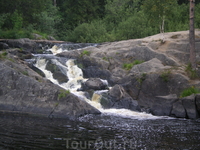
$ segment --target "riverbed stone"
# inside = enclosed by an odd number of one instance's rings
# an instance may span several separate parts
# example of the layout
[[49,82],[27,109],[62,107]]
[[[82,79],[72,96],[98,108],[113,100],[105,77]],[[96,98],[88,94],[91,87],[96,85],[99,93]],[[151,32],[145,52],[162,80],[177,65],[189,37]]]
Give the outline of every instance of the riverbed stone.
[[157,116],[169,116],[171,112],[173,105],[174,102],[178,101],[177,95],[175,94],[170,94],[172,95],[162,96],[158,96],[154,98],[153,106],[152,106],[151,110],[152,114],[156,115]]
[[193,94],[190,96],[182,98],[183,105],[186,111],[187,117],[191,119],[195,119],[199,117],[198,113],[196,109],[195,99],[195,95]]
[[102,90],[106,89],[107,85],[101,80],[98,78],[91,78],[89,79],[85,82],[85,85],[88,90],[89,89],[98,90]]
[[117,108],[124,108],[136,111],[140,111],[141,110],[137,100],[134,100],[125,90],[121,85],[116,85],[112,87],[109,91],[109,94],[112,104],[113,102],[112,107]]
[[173,103],[173,105],[172,110],[170,115],[178,118],[185,118],[186,116],[186,112],[184,106],[183,108],[182,100],[178,100],[177,102]]
[[9,48],[8,44],[4,43],[5,42],[0,42],[0,51],[3,50],[8,49]]

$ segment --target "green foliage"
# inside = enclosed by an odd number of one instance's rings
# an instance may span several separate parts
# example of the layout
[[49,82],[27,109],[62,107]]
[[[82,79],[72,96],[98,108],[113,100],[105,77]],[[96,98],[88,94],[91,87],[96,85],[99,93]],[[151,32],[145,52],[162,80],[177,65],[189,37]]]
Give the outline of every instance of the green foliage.
[[135,65],[143,63],[145,61],[138,60],[136,60],[132,63],[127,63],[123,64],[123,68],[127,70],[129,70]]
[[17,11],[19,10],[15,10],[15,11],[11,16],[11,21],[13,25],[13,29],[16,30],[20,30],[21,29],[23,24],[23,20],[22,15]]
[[190,78],[191,79],[195,79],[199,77],[195,69],[194,71],[191,65],[192,64],[189,64],[187,65],[185,70]]
[[1,52],[0,53],[0,59],[5,59],[8,53],[5,51]]
[[67,97],[68,94],[69,96],[70,92],[71,91],[62,89],[59,91],[58,98],[59,99]]
[[162,72],[162,74],[160,76],[164,82],[168,82],[170,78],[171,71],[170,70]]
[[26,71],[21,71],[22,74],[28,76],[28,72]]
[[18,30],[10,29],[12,30],[7,30],[1,31],[0,38],[11,39],[28,38],[32,38],[31,34],[32,33],[24,29]]
[[161,28],[164,27],[164,24],[170,13],[171,15],[172,11],[172,7],[174,6],[177,6],[177,0],[145,0],[142,6],[142,10],[143,9],[145,13],[148,17],[151,23],[153,23],[157,24],[160,29],[160,32],[164,32],[161,30],[165,30]]
[[83,57],[85,55],[89,56],[91,53],[90,51],[85,50],[82,52],[81,53],[80,57]]
[[196,28],[200,28],[200,3],[196,5],[195,10],[195,26]]
[[193,86],[189,88],[188,88],[181,92],[180,97],[181,98],[189,96],[193,94],[196,94],[200,93],[200,90],[196,88]]
[[0,15],[0,30],[5,22],[6,18],[6,17],[9,15],[5,13],[4,13]]
[[145,79],[146,79],[146,75],[148,74],[144,73],[138,78],[137,77],[137,81],[139,82],[140,86]]
[[45,11],[39,12],[41,13],[33,14],[34,21],[35,20],[37,20],[37,25],[36,23],[35,28],[39,31],[47,34],[54,35],[56,31],[55,28],[57,27],[55,27],[61,20],[62,19],[58,16],[57,12],[58,14],[58,9],[56,7],[52,6],[50,8]]
[[116,29],[116,39],[119,40],[123,40],[137,38],[145,37],[153,34],[157,33],[155,29],[155,28],[148,24],[148,19],[141,10],[140,12],[136,12],[131,16],[125,20],[119,23],[118,27]]
[[[42,35],[42,39],[46,39],[49,34],[55,37],[59,40],[62,40],[74,42],[83,42],[100,43],[105,42],[131,39],[136,38],[140,38],[159,33],[159,28],[163,24],[166,32],[170,32],[184,30],[188,30],[188,26],[189,6],[187,2],[178,0],[179,4],[176,0],[89,0],[57,0],[57,6],[53,6],[53,1],[47,0],[0,0],[0,38],[33,38],[32,34],[33,32]],[[195,15],[195,27],[200,29],[200,6],[199,2],[196,2]]]
[[68,39],[69,40],[73,42],[93,43],[99,43],[107,41],[112,41],[112,38],[107,32],[105,24],[101,21],[94,21],[90,23],[85,23],[81,24],[74,29],[75,30],[70,33],[72,34],[69,34]]

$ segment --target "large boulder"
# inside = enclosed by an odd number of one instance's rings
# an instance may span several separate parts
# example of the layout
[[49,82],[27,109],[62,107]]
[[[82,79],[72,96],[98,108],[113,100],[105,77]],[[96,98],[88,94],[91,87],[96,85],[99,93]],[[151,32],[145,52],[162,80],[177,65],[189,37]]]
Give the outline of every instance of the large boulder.
[[84,87],[81,87],[85,90],[91,90],[89,89],[96,90],[105,90],[107,86],[107,84],[98,78],[92,78],[88,79],[84,84]]
[[141,85],[141,89],[138,97],[138,101],[141,106],[149,108],[152,108],[154,101],[153,101],[156,96],[165,96],[171,94],[175,94],[179,95],[181,91],[185,90],[184,89],[189,87],[189,79],[183,75],[178,73],[168,72],[154,72],[156,73],[151,73],[146,75],[144,80],[142,81]]
[[21,39],[7,40],[5,41],[8,45],[10,48],[19,48],[29,52],[35,52],[38,48],[38,47],[37,43],[27,38],[23,38],[25,39]]
[[116,85],[109,90],[109,95],[112,103],[112,107],[117,108],[124,108],[136,111],[140,111],[140,106],[139,106],[137,101],[132,99],[132,97],[127,93],[123,87],[119,85]]
[[66,91],[58,86],[51,83],[44,79],[24,64],[17,61],[13,62],[6,60],[5,62],[0,60],[0,82],[1,80],[0,89],[0,110],[35,114],[39,115],[43,115],[47,117],[58,117],[75,119],[77,117],[87,114],[99,114],[100,112],[95,108],[91,106],[86,102],[80,99],[68,91]]
[[3,50],[8,49],[9,48],[8,44],[1,42],[0,43],[0,51]]
[[8,49],[7,52],[18,57],[18,58],[22,60],[26,59],[30,59],[34,56],[29,52],[24,50],[22,50],[18,48],[14,48],[12,49]]
[[162,70],[172,68],[168,66],[164,66],[160,60],[156,58],[154,58],[150,60],[138,65],[133,66],[131,70],[130,71],[131,73],[136,74],[141,74],[146,73],[157,72]]
[[170,115],[173,105],[174,102],[178,101],[177,95],[175,94],[170,94],[172,95],[163,96],[159,96],[155,97],[153,105],[151,109],[152,114],[158,116],[170,116]]
[[182,103],[182,100],[180,100],[174,103],[173,104],[172,110],[170,115],[174,117],[181,118],[186,118],[186,112],[184,107]]
[[48,61],[46,67],[46,69],[50,71],[53,75],[53,78],[57,80],[59,84],[65,83],[69,81],[69,80],[67,76],[67,69],[63,64],[62,66],[57,64],[57,61],[55,60],[46,60]]
[[191,119],[195,119],[199,117],[199,115],[196,109],[195,99],[195,95],[193,93],[193,95],[186,97],[185,97],[181,99],[183,103],[183,105],[186,111],[187,117]]

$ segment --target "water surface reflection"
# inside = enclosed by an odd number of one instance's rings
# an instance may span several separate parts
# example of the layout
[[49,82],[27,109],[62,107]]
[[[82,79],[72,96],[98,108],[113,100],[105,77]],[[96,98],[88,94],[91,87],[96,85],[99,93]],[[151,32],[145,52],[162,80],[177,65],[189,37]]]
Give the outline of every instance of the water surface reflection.
[[104,114],[98,116],[88,115],[80,118],[76,121],[71,121],[64,119],[51,119],[39,117],[17,115],[11,114],[0,114],[0,149],[23,149],[42,149],[56,150],[73,149],[113,149],[148,149],[146,150],[159,149],[200,149],[200,120],[168,119],[148,119],[142,120],[118,117]]

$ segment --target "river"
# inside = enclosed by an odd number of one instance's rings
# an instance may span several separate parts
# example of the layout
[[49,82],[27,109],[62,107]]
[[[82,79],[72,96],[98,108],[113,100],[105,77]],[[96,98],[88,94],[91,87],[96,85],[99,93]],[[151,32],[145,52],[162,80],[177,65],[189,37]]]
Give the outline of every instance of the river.
[[70,150],[74,149],[76,150],[80,149],[81,150],[85,149],[89,150],[93,149],[98,150],[102,149],[115,150],[135,150],[133,149],[142,150],[170,150],[175,149],[180,150],[198,150],[200,147],[200,120],[192,120],[168,118],[135,119],[111,115],[102,114],[97,116],[89,115],[80,118],[76,121],[72,121],[61,119],[50,119],[46,118],[13,114],[0,114],[0,149],[17,150],[27,150],[31,149],[38,150]]
[[[71,150],[73,149],[78,150],[100,150],[104,149],[113,150],[167,150],[175,149],[194,150],[200,149],[200,119],[196,120],[174,118],[161,116],[159,117],[149,114],[136,112],[124,109],[103,109],[98,102],[98,100],[92,101],[84,98],[81,92],[77,92],[77,89],[80,88],[80,80],[85,81],[85,80],[81,71],[71,59],[66,59],[64,64],[62,59],[59,63],[60,59],[52,55],[48,55],[37,55],[38,59],[35,65],[43,71],[48,79],[66,89],[68,89],[81,98],[83,98],[90,104],[98,109],[103,113],[100,115],[88,115],[81,117],[74,121],[64,119],[48,118],[44,118],[40,116],[27,115],[8,113],[0,113],[0,149],[4,150],[27,150],[31,149],[40,150],[66,150],[64,149]],[[46,63],[50,59],[63,70],[69,70],[65,72],[69,79],[68,83],[59,84],[52,76],[51,72],[45,69]],[[53,49],[55,54],[63,50],[62,49]],[[69,72],[73,73],[75,75],[69,74]]]

